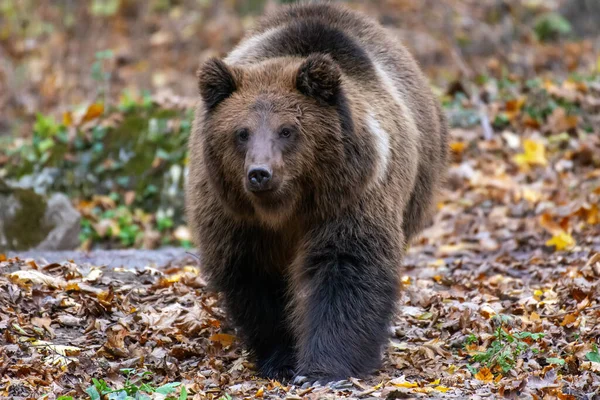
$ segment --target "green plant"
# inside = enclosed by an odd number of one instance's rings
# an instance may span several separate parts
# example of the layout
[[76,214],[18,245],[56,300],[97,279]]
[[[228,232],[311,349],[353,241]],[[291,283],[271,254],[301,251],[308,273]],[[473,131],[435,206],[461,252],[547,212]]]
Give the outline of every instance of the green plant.
[[122,369],[121,372],[125,375],[126,379],[122,388],[112,389],[105,380],[93,378],[91,383],[94,383],[85,390],[91,400],[99,400],[103,399],[114,400],[149,400],[152,393],[157,393],[165,396],[166,400],[187,400],[187,392],[184,386],[179,382],[172,382],[156,387],[152,384],[147,382],[152,374],[150,371],[138,371],[135,369]]
[[112,59],[114,55],[111,49],[102,51],[96,52],[95,57],[96,60],[92,66],[91,75],[93,79],[100,83],[99,90],[99,94],[102,94],[104,97],[104,106],[107,107],[108,105],[108,98],[110,91],[110,80],[113,73],[107,68],[108,61]]
[[593,344],[592,347],[592,351],[586,353],[586,358],[590,361],[598,363],[600,363],[600,354],[598,348],[599,347],[595,344]]
[[541,15],[536,21],[534,28],[537,38],[542,41],[549,41],[556,40],[562,36],[565,36],[571,33],[572,29],[571,25],[564,17],[557,13],[553,12],[548,12],[548,13]]
[[[487,348],[485,352],[480,352],[471,356],[472,361],[487,367],[492,371],[499,370],[503,375],[511,370],[515,365],[518,359],[522,357],[527,351],[538,353],[539,349],[534,345],[546,335],[543,333],[521,332],[515,331],[509,327],[505,318],[500,317],[501,323],[495,330],[493,335],[494,339]],[[475,366],[470,366],[473,372]],[[470,336],[467,339],[473,340]]]

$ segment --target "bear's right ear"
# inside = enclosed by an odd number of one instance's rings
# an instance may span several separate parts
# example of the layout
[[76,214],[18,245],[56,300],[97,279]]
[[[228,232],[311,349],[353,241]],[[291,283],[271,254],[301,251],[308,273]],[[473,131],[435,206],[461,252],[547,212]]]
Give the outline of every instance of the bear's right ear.
[[199,90],[201,95],[208,110],[211,110],[235,91],[237,87],[233,72],[222,60],[215,58],[210,58],[200,67],[197,73],[199,84]]
[[318,53],[308,56],[300,66],[297,73],[296,80],[296,86],[299,91],[305,95],[316,99],[320,102],[325,104],[332,105],[336,104],[340,93],[341,79],[341,73],[339,68],[330,55]]

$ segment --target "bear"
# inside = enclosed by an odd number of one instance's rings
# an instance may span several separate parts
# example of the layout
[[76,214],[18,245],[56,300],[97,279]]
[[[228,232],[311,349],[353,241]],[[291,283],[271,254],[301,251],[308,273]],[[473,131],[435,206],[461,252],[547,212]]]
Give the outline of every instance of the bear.
[[282,380],[298,377],[326,381],[366,376],[379,369],[399,296],[401,263],[408,244],[431,216],[435,196],[442,181],[448,157],[446,117],[415,60],[391,33],[371,18],[340,5],[324,3],[284,5],[264,17],[224,59],[210,58],[198,70],[199,97],[190,138],[186,198],[187,219],[209,284],[221,294],[224,307],[261,376]]

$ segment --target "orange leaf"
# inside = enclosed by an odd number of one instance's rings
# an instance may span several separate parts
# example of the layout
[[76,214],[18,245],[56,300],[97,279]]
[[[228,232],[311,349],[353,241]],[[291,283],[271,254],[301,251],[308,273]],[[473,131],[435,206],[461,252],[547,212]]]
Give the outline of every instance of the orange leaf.
[[541,215],[540,220],[540,224],[545,230],[553,235],[557,235],[563,232],[562,228],[559,224],[555,222],[550,214],[546,213],[545,213]]
[[574,323],[577,319],[577,313],[574,313],[566,315],[560,325],[563,326],[565,326]]
[[494,378],[492,373],[489,368],[483,366],[475,376],[475,378],[481,381],[487,382],[491,382]]
[[232,335],[219,333],[220,334],[215,334],[210,337],[209,340],[220,343],[223,347],[229,346],[234,342],[236,338]]
[[520,97],[520,98],[507,101],[505,104],[505,110],[511,112],[515,112],[520,111],[525,102],[525,97]]
[[451,142],[450,145],[451,150],[456,153],[458,154],[462,153],[467,146],[467,143],[463,142]]
[[87,122],[91,120],[95,119],[99,116],[104,112],[104,108],[103,104],[97,103],[93,103],[95,104],[90,105],[87,110],[84,116],[83,117],[82,122]]
[[0,262],[3,262],[7,260],[7,258],[5,254],[0,253]]

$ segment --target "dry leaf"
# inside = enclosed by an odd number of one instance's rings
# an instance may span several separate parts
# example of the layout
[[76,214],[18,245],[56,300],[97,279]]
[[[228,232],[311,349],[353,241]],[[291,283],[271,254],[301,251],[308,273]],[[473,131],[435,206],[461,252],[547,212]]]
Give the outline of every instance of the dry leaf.
[[84,123],[90,121],[97,118],[98,117],[104,112],[104,108],[103,104],[99,103],[94,103],[89,106],[84,115],[82,119],[83,124]]
[[573,237],[569,234],[563,231],[555,235],[550,239],[546,242],[546,246],[554,246],[557,251],[569,250],[575,247],[576,243]]
[[535,165],[543,166],[547,165],[547,161],[545,153],[545,149],[544,144],[538,141],[531,139],[524,139],[523,144],[524,152],[513,157],[513,161],[518,165],[523,168],[527,168],[530,166],[537,166]]
[[220,334],[215,334],[210,337],[209,340],[220,343],[223,347],[226,347],[231,345],[235,340],[235,336],[227,334],[219,333]]
[[475,378],[481,381],[487,382],[491,382],[492,381],[494,377],[492,373],[488,367],[483,367],[476,373]]
[[19,271],[16,271],[8,275],[13,281],[22,286],[38,285],[41,284],[46,285],[53,288],[62,288],[66,286],[66,282],[64,279],[55,277],[53,276],[47,275],[39,271],[31,270],[23,270]]

